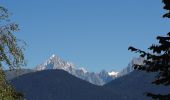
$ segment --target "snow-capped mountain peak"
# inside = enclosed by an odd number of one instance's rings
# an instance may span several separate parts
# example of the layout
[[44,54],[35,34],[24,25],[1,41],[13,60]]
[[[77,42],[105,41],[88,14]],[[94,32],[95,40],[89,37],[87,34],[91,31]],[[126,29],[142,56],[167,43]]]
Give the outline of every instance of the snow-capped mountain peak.
[[115,78],[114,76],[110,76],[107,71],[103,71],[99,73],[92,72],[88,72],[85,68],[81,67],[77,68],[76,67],[73,63],[66,61],[60,58],[60,57],[53,54],[49,59],[45,61],[45,63],[39,65],[34,69],[38,71],[49,69],[61,69],[68,72],[69,73],[77,77],[87,81],[93,84],[100,85],[102,85],[108,82],[109,82]]
[[36,69],[37,70],[53,69],[62,69],[67,71],[76,67],[75,66],[74,64],[63,60],[59,57],[53,54],[46,62],[42,64],[37,66]]

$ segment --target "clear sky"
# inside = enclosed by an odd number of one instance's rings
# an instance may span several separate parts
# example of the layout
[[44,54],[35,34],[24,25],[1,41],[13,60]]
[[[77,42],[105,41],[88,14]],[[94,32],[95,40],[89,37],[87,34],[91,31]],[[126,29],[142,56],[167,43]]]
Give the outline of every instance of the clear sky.
[[137,55],[128,51],[128,47],[132,45],[138,48],[146,50],[150,44],[155,43],[155,37],[166,33],[169,31],[170,21],[161,17],[165,11],[162,9],[163,5],[160,0],[0,0],[0,4],[4,6],[9,9],[9,11],[13,13],[12,20],[20,25],[20,31],[15,34],[18,38],[26,41],[28,45],[25,52],[28,67],[32,68],[48,59],[52,54],[55,54],[66,60],[70,61],[76,64],[77,66],[84,67],[91,71],[99,71],[103,69],[110,70],[114,70],[119,71],[125,67],[126,67],[133,57],[137,57]]

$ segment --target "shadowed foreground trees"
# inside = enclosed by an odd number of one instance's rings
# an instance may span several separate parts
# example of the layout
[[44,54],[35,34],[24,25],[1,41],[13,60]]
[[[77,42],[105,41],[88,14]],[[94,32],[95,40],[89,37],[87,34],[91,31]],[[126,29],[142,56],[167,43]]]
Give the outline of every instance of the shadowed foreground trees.
[[[148,48],[151,52],[146,52],[139,49],[137,49],[133,47],[129,47],[129,50],[134,51],[132,52],[140,53],[140,56],[145,58],[144,63],[144,65],[134,65],[134,68],[138,70],[142,70],[148,72],[157,72],[158,74],[155,78],[155,80],[151,83],[154,84],[159,85],[170,86],[170,32],[165,36],[158,36],[157,39],[159,42],[159,44],[154,44]],[[152,99],[166,100],[170,100],[170,94],[161,94],[147,93],[147,96],[154,98]],[[168,11],[167,13],[162,16],[165,18],[170,18],[170,1],[168,0],[163,0],[164,5],[165,3],[164,9]]]
[[10,15],[7,9],[1,6],[0,7],[0,100],[21,100],[23,99],[23,95],[22,94],[15,91],[14,87],[11,86],[6,79],[6,77],[4,73],[4,68],[5,66],[10,68],[11,69],[19,68],[20,66],[25,64],[24,61],[24,56],[23,52],[22,52],[24,48],[22,48],[17,44],[19,43],[15,36],[13,34],[14,32],[19,30],[18,27],[18,25],[14,23],[10,23],[9,16]]

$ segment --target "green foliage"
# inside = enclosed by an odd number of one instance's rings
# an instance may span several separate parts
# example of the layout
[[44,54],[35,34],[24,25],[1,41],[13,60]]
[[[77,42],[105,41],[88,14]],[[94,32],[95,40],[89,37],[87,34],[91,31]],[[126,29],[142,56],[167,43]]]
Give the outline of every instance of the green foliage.
[[5,74],[4,74],[3,70],[0,70],[0,100],[23,100],[23,95],[20,93],[15,91],[14,87],[11,86],[5,78]]
[[[170,32],[165,36],[158,36],[157,39],[159,42],[159,44],[154,44],[149,47],[150,53],[148,52],[143,51],[139,49],[137,49],[133,47],[129,47],[129,51],[130,50],[133,52],[140,53],[140,56],[145,58],[144,63],[144,65],[134,65],[134,68],[138,70],[142,70],[148,72],[157,72],[158,74],[155,78],[155,80],[151,83],[154,84],[159,85],[170,86]],[[160,94],[148,93],[147,96],[154,98],[152,99],[166,100],[170,100],[170,94]],[[163,17],[170,18],[170,1],[168,0],[163,0],[164,5],[165,3],[164,9],[169,11],[167,13],[163,15]]]
[[[9,66],[10,68],[11,69],[16,68],[20,66],[25,64],[24,61],[24,56],[23,52],[22,52],[24,48],[21,48],[21,47],[16,44],[18,44],[18,40],[16,38],[13,34],[14,32],[19,30],[18,27],[18,25],[14,23],[8,23],[8,24],[1,26],[0,27],[0,66],[2,66],[2,62],[3,62]],[[4,20],[8,19],[8,11],[4,8],[0,7],[1,10],[0,19],[0,20]],[[4,12],[1,12],[3,11],[4,9]]]
[[16,39],[16,38],[13,34],[14,32],[19,30],[18,27],[18,25],[14,23],[10,23],[9,19],[9,15],[10,15],[7,9],[1,6],[0,7],[0,100],[23,100],[23,95],[20,93],[15,91],[14,87],[11,86],[6,79],[6,77],[3,70],[4,66],[8,66],[11,70],[13,69],[20,68],[20,66],[25,65],[24,59],[24,55],[23,52],[24,48],[19,45],[18,45],[20,41]]

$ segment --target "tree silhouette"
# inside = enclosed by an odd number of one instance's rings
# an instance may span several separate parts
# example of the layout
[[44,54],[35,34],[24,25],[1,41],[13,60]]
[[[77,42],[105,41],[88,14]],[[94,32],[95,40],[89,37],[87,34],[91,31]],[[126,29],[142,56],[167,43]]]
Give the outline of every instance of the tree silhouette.
[[167,10],[168,10],[168,12],[162,16],[165,17],[170,18],[170,1],[168,0],[163,0],[164,5],[165,3],[164,9]]
[[[158,36],[157,39],[159,42],[158,44],[154,44],[152,45],[148,48],[151,52],[151,53],[143,51],[139,49],[137,49],[133,47],[129,47],[129,51],[130,50],[133,52],[140,53],[140,56],[145,58],[144,63],[143,65],[134,65],[134,69],[141,70],[148,72],[157,72],[158,74],[155,78],[155,80],[151,83],[154,84],[159,85],[170,86],[170,32],[165,36]],[[147,93],[147,96],[154,98],[152,99],[166,100],[170,100],[170,94],[161,94]],[[165,3],[164,9],[168,11],[167,13],[163,15],[163,18],[170,18],[170,1],[168,0],[163,0],[164,5]]]
[[18,27],[18,25],[14,23],[10,23],[9,16],[10,14],[7,9],[1,6],[0,7],[0,100],[19,100],[23,99],[23,95],[22,94],[15,91],[14,87],[11,86],[6,79],[6,77],[4,73],[4,66],[9,67],[11,69],[19,68],[20,66],[25,64],[24,59],[23,49],[19,43],[21,44],[21,42],[19,42],[13,34],[14,32],[19,30]]

